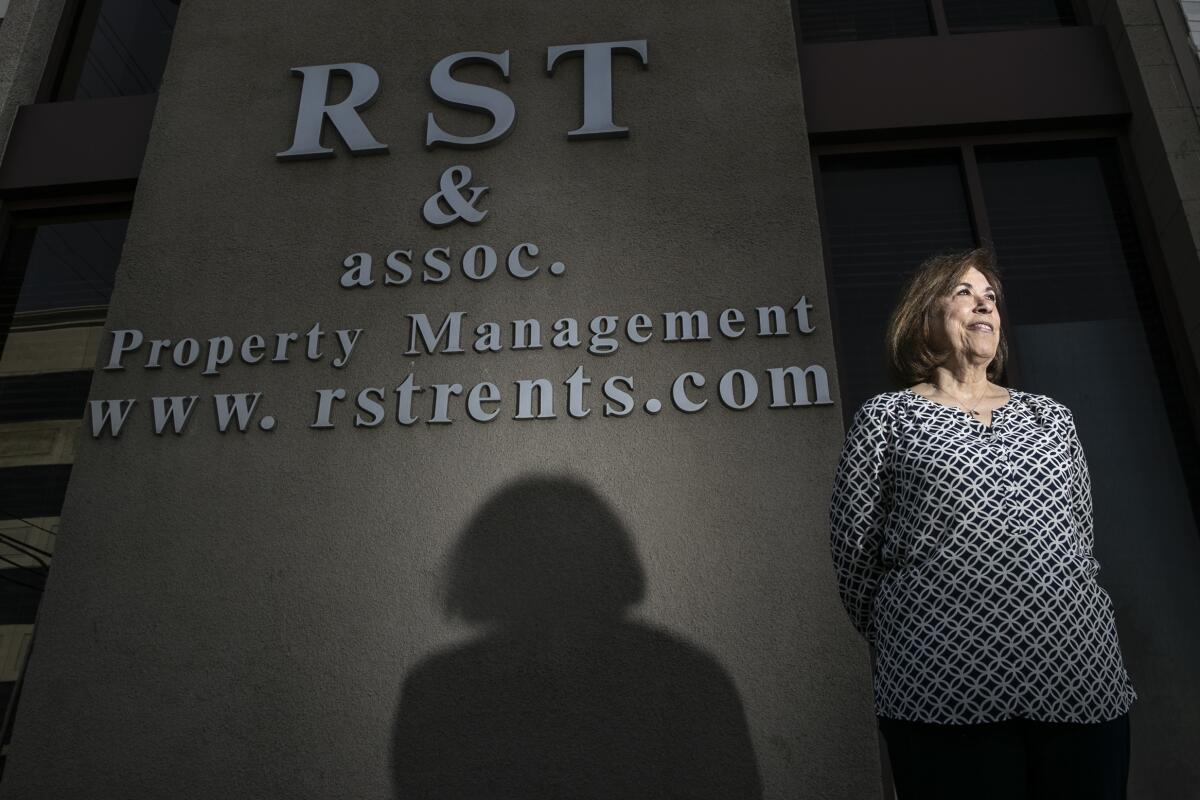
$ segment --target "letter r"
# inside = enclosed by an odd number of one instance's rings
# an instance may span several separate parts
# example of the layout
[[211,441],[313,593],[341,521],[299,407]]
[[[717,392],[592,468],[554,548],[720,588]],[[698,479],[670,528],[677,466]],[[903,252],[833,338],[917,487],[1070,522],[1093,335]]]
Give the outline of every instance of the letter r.
[[[329,120],[352,154],[387,153],[388,146],[376,140],[361,119],[357,110],[371,104],[377,95],[380,83],[379,75],[372,67],[361,63],[344,63],[292,68],[291,73],[302,78],[302,89],[293,142],[289,149],[275,154],[279,160],[292,160],[334,157],[333,149],[322,146],[321,139],[325,117]],[[347,97],[336,104],[327,104],[327,97],[332,73],[342,73],[349,76],[351,84]]]

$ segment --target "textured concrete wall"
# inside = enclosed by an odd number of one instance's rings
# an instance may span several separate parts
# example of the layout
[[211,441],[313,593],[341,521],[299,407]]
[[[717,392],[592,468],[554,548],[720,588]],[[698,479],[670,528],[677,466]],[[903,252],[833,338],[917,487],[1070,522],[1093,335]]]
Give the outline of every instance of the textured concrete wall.
[[[1185,389],[1193,397],[1200,389],[1200,324],[1190,312],[1176,308],[1177,299],[1193,292],[1200,277],[1200,156],[1200,64],[1189,44],[1185,17],[1179,5],[1169,0],[1093,0],[1089,3],[1092,19],[1107,30],[1131,107],[1129,143],[1162,257],[1165,274],[1159,285],[1170,285],[1174,291],[1161,291],[1164,319],[1177,350],[1176,358]],[[1200,409],[1192,405],[1193,424],[1200,424]]]
[[0,25],[0,157],[3,152],[12,123],[20,106],[34,101],[64,6],[65,0],[19,0],[7,10]]
[[[725,409],[715,398],[719,376],[737,366],[757,375],[765,396],[767,367],[824,365],[835,378],[817,220],[788,5],[774,0],[732,4],[377,2],[352,4],[196,0],[183,5],[107,325],[172,339],[363,327],[353,359],[341,371],[324,361],[231,365],[215,378],[177,367],[98,373],[92,398],[139,398],[120,439],[82,439],[2,790],[24,798],[392,796],[392,750],[412,760],[422,739],[470,730],[476,751],[519,737],[510,761],[543,746],[563,765],[599,748],[607,771],[577,780],[621,783],[630,797],[660,765],[678,790],[709,773],[709,792],[759,771],[768,797],[863,798],[879,793],[866,653],[838,606],[827,553],[826,502],[842,433],[838,407]],[[793,304],[804,294],[813,304],[811,334],[685,343],[633,343],[604,358],[575,349],[405,356],[405,313],[467,311],[469,323],[682,310],[737,308]],[[350,61],[368,62],[382,74],[381,94],[363,117],[391,154],[282,164],[271,155],[289,145],[300,88],[289,67]],[[445,283],[347,290],[337,284],[347,254],[446,245],[457,255],[474,243],[506,248],[526,240],[542,248],[538,263],[565,262],[565,275],[470,282],[457,272]],[[338,407],[335,430],[310,430],[317,388],[394,387],[413,371],[419,384],[496,382],[506,398],[494,423],[473,423],[452,399],[453,425],[396,425],[392,400],[379,428],[353,428],[350,404]],[[434,108],[443,126],[482,131],[486,118],[435,104],[426,84],[433,64],[453,51],[512,51],[511,83],[478,66],[461,73],[506,89],[519,109],[515,132],[496,146],[469,152],[423,149],[424,114]],[[617,122],[633,129],[629,139],[567,142],[580,117],[580,60],[543,74],[548,45],[646,39],[649,69],[622,55],[614,65]],[[418,213],[449,165],[470,165],[491,215],[478,227],[429,228]],[[645,594],[626,622],[563,624],[593,614],[563,587],[613,592],[641,571]],[[450,593],[461,609],[497,605],[510,633],[498,638],[446,618],[439,589],[450,569],[451,583],[490,574],[488,591]],[[260,412],[279,419],[275,431],[215,432],[212,393],[262,391]],[[512,381],[543,376],[556,385],[556,420],[514,421]],[[151,432],[150,395],[200,394],[195,416],[182,436]],[[671,379],[689,369],[706,375],[708,408],[686,416],[669,404]],[[604,418],[600,384],[611,375],[632,376],[639,405],[628,418]],[[568,417],[563,381],[580,365],[592,379],[586,419]],[[575,724],[562,729],[562,708],[529,688],[542,680],[562,692]],[[425,765],[447,780],[473,772],[449,759]],[[400,688],[407,680],[413,708],[397,716]],[[650,397],[667,402],[656,416],[641,407]],[[739,697],[751,736],[739,736]]]
[[[1113,534],[1097,549],[1118,605],[1118,622],[1128,666],[1140,697],[1131,714],[1134,742],[1129,796],[1143,798],[1184,796],[1200,783],[1200,768],[1193,754],[1200,748],[1200,697],[1194,677],[1200,658],[1200,638],[1195,633],[1195,611],[1200,605],[1195,577],[1200,558],[1193,512],[1183,501],[1183,487],[1174,488],[1175,503],[1156,505],[1149,519],[1144,508],[1124,508],[1125,486],[1112,486],[1109,492],[1097,483],[1097,513],[1104,515]],[[1154,274],[1162,314],[1185,395],[1192,398],[1193,425],[1200,421],[1194,399],[1200,386],[1200,325],[1187,298],[1200,288],[1200,64],[1189,44],[1183,10],[1174,0],[1091,0],[1092,20],[1106,28],[1130,103],[1129,148],[1141,186],[1130,185],[1131,193],[1142,195],[1155,235],[1145,242]],[[1127,401],[1098,398],[1086,415]],[[1102,369],[1075,358],[1076,369],[1084,371]],[[1089,458],[1105,459],[1103,444],[1093,454],[1089,446]],[[1131,459],[1132,447],[1109,457]],[[1144,413],[1138,415],[1148,429],[1153,425]],[[1171,481],[1155,482],[1161,492]]]

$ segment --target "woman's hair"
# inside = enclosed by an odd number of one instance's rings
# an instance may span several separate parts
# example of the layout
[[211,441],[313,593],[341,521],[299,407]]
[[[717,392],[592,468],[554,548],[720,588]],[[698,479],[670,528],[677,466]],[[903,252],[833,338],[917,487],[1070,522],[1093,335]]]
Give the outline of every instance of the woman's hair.
[[[932,379],[935,369],[949,355],[934,339],[934,323],[940,301],[947,297],[966,272],[973,267],[983,275],[995,291],[998,303],[1003,296],[994,254],[988,246],[975,249],[941,254],[930,257],[917,268],[902,291],[901,298],[889,321],[886,343],[888,365],[894,379],[905,386]],[[1002,324],[995,356],[987,368],[987,378],[995,381],[1003,372],[1007,357],[1006,325]]]

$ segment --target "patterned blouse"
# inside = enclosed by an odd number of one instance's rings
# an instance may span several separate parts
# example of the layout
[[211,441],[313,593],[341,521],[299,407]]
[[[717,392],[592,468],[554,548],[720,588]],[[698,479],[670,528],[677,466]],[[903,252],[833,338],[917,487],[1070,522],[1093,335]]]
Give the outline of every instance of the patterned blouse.
[[858,630],[874,645],[875,713],[885,718],[948,724],[984,723],[1015,718],[1062,722],[1100,722],[1126,713],[1136,696],[1121,659],[1111,599],[1096,581],[1090,478],[1070,410],[1048,397],[1012,390],[1008,402],[994,411],[990,428],[966,413],[905,390],[874,396],[859,409],[848,432],[834,484],[830,515],[832,552],[841,598]]

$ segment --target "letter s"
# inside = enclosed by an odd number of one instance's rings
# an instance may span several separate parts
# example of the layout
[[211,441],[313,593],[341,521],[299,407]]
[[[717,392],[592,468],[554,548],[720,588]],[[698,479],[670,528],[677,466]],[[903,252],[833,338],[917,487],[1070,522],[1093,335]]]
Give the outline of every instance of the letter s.
[[461,148],[481,147],[500,139],[509,133],[515,121],[516,111],[513,100],[497,89],[458,81],[450,74],[456,65],[470,63],[490,63],[497,66],[506,81],[509,77],[509,50],[498,54],[473,51],[452,54],[438,62],[431,72],[430,83],[433,94],[449,105],[462,108],[483,110],[493,117],[492,127],[483,134],[468,137],[453,135],[443,130],[436,121],[432,112],[427,115],[426,148],[432,148],[440,143]]

